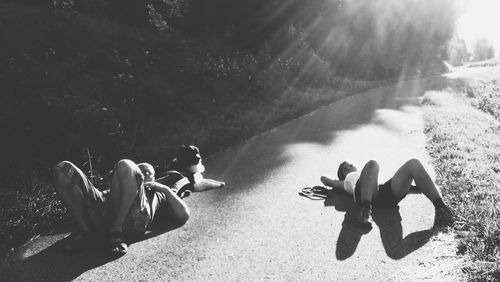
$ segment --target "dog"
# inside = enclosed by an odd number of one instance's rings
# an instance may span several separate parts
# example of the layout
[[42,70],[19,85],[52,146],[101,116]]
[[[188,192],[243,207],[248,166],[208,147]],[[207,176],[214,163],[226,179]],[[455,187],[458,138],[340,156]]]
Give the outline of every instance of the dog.
[[157,181],[170,187],[176,190],[178,195],[182,198],[189,196],[193,192],[199,192],[224,187],[226,183],[210,179],[205,179],[203,175],[205,168],[202,162],[202,158],[198,147],[191,145],[182,145],[178,150],[176,156],[167,167],[166,175],[158,179]]
[[167,169],[169,171],[176,171],[182,174],[189,179],[191,183],[200,183],[203,179],[203,173],[205,172],[205,168],[202,162],[202,158],[199,150],[196,146],[192,145],[182,145],[178,150],[176,156],[169,165]]

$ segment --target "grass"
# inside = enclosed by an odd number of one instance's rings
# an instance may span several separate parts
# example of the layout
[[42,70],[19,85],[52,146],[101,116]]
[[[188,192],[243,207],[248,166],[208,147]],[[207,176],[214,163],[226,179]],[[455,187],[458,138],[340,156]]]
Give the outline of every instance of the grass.
[[465,65],[468,67],[487,67],[496,66],[500,64],[500,57],[496,57],[488,60],[477,62],[469,63]]
[[[0,164],[0,176],[3,180],[0,190],[0,258],[13,253],[13,248],[33,237],[51,230],[65,219],[65,211],[50,184],[48,169],[58,161],[68,159],[99,180],[119,158],[127,158],[154,163],[160,170],[172,157],[180,144],[196,144],[206,156],[324,105],[380,83],[335,77],[330,74],[324,63],[308,50],[289,50],[286,55],[271,55],[264,49],[256,55],[248,51],[232,50],[224,38],[195,39],[185,38],[178,34],[160,34],[77,14],[57,12],[10,3],[0,3],[0,37],[3,43],[0,47],[0,82],[2,89],[0,119],[0,136],[5,137],[0,148],[0,155],[5,156]],[[315,57],[314,64],[300,65],[294,57],[307,58],[306,54]]]
[[469,258],[468,264],[463,270],[468,273],[470,281],[498,281],[500,277],[500,201],[500,107],[498,107],[500,99],[499,81],[460,80],[456,82],[449,88],[444,91],[434,92],[428,92],[424,98],[425,131],[428,138],[427,148],[433,158],[437,176],[436,182],[442,187],[444,196],[457,212],[458,220],[454,227],[457,232],[460,243],[458,251]]

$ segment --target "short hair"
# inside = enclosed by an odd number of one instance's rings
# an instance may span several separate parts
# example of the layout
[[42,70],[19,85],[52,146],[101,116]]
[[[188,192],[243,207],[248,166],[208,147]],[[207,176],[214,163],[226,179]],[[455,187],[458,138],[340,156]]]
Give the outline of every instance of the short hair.
[[349,164],[348,163],[347,161],[343,161],[339,166],[338,168],[337,175],[339,180],[344,180],[345,178],[345,174],[344,176],[342,168],[345,164]]

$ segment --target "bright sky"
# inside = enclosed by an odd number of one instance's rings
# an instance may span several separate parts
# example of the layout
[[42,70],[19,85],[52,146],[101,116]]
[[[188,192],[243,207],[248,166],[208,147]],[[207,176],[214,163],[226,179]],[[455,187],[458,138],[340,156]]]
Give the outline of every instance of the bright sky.
[[495,47],[495,52],[498,57],[500,54],[500,0],[460,0],[464,8],[462,17],[459,19],[458,26],[458,33],[460,37],[466,40],[468,47],[472,44],[473,41],[481,38],[487,38]]

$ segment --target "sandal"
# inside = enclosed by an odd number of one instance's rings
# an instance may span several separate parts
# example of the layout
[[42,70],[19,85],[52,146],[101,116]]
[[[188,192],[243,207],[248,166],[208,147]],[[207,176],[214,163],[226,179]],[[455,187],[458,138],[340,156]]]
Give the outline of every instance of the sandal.
[[326,187],[320,186],[315,186],[313,187],[307,187],[300,189],[302,190],[297,193],[301,196],[308,198],[312,200],[324,200],[328,197],[329,191]]
[[78,230],[73,232],[68,236],[64,239],[64,244],[62,248],[65,252],[74,252],[82,250],[86,248],[90,245],[90,236],[88,232],[80,231],[82,230]]
[[128,246],[127,245],[124,241],[123,233],[119,231],[114,231],[109,233],[109,247],[110,253],[116,256],[121,256],[126,254],[128,250]]
[[176,196],[178,196],[182,199],[189,197],[192,194],[192,190],[190,188],[193,186],[191,185],[184,185],[184,186],[174,192],[178,195]]

